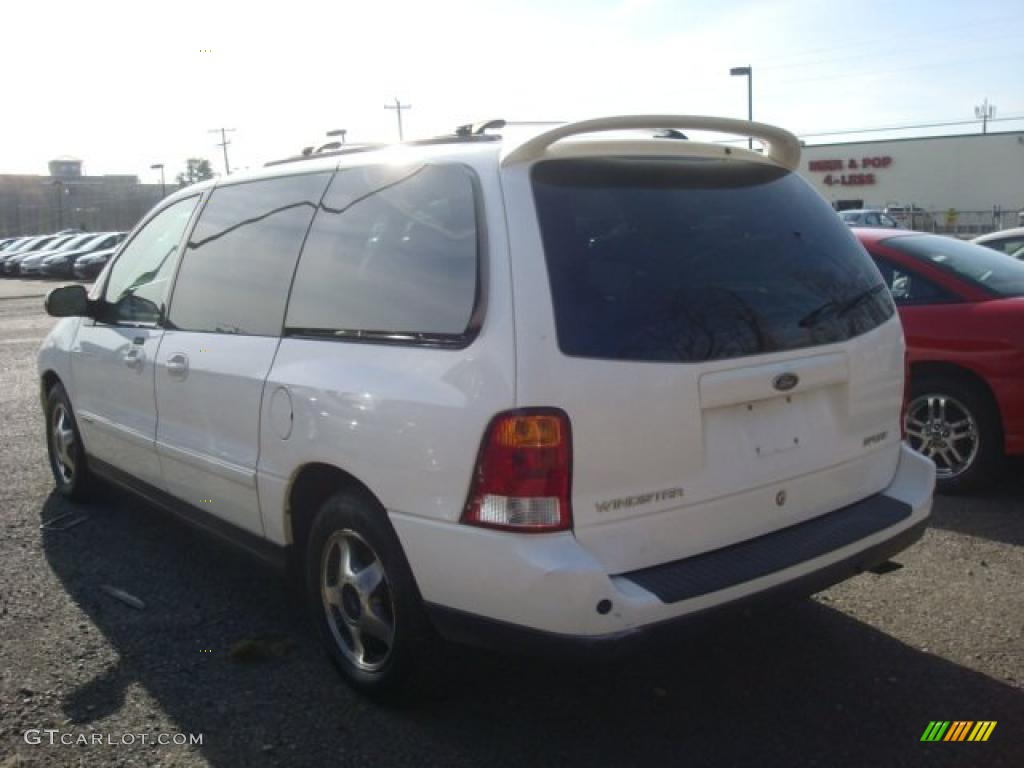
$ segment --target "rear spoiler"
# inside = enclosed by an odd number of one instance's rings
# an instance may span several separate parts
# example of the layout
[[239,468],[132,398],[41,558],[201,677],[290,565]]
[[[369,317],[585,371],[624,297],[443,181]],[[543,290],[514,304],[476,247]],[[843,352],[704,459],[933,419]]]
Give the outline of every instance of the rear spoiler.
[[630,115],[592,119],[561,125],[542,133],[509,150],[500,161],[502,166],[527,162],[541,158],[549,147],[562,139],[583,134],[612,131],[649,129],[654,130],[674,129],[705,130],[726,133],[758,139],[766,145],[765,156],[791,171],[795,171],[798,167],[801,150],[799,140],[791,133],[775,126],[757,122],[715,117],[679,115]]

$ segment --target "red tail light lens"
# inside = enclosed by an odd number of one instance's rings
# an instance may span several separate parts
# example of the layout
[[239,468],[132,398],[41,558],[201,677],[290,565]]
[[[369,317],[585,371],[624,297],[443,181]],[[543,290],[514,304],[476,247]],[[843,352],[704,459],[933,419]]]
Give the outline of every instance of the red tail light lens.
[[563,411],[550,408],[533,408],[506,412],[495,417],[488,427],[479,454],[462,522],[474,525],[523,532],[546,532],[568,530],[572,525],[570,501],[572,440],[569,419]]

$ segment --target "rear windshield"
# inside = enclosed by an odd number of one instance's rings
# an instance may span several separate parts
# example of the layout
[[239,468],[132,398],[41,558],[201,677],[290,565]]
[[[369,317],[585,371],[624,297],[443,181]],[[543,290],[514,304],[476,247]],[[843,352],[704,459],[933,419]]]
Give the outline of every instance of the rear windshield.
[[885,246],[908,255],[954,274],[961,278],[998,296],[1009,297],[1024,295],[1024,263],[1011,256],[984,246],[947,237],[926,234],[897,237],[881,241]]
[[656,158],[588,158],[545,161],[534,166],[532,180],[552,291],[559,347],[567,355],[621,360],[695,362],[775,352],[843,341],[875,328],[893,315],[894,308],[875,265],[826,202],[795,174],[765,164],[730,161]]

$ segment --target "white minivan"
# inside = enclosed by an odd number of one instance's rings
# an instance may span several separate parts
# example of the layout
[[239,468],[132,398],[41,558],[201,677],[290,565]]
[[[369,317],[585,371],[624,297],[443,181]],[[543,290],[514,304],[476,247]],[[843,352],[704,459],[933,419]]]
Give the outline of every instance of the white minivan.
[[[61,317],[38,354],[50,460],[59,493],[78,500],[97,476],[118,483],[267,559],[300,567],[312,614],[335,664],[354,685],[373,694],[395,690],[434,637],[511,646],[616,646],[732,607],[816,591],[882,562],[920,537],[930,511],[935,466],[901,442],[905,355],[901,325],[878,271],[841,220],[798,174],[799,144],[787,131],[753,122],[687,116],[627,116],[566,124],[516,143],[476,126],[440,139],[301,156],[241,175],[188,187],[165,199],[138,225],[88,295],[80,285],[55,289],[46,300],[49,313]],[[687,140],[663,129],[706,130],[756,137],[764,151]]]

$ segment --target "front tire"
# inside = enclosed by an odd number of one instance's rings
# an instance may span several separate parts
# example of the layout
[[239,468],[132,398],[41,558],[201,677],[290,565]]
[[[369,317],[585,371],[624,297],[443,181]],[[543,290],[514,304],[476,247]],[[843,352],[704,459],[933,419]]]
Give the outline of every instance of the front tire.
[[360,493],[342,492],[329,498],[321,507],[312,524],[307,543],[305,560],[307,604],[329,657],[344,678],[353,686],[371,697],[390,698],[402,691],[416,666],[416,660],[429,633],[418,591],[397,537],[380,505]]
[[911,399],[906,411],[905,424],[907,439],[912,448],[936,462],[936,487],[940,493],[958,493],[977,489],[989,483],[997,473],[1003,459],[1001,426],[998,411],[988,394],[979,386],[967,380],[953,376],[924,376],[912,382]]
[[79,501],[86,499],[93,490],[95,482],[88,468],[84,447],[70,401],[62,384],[56,383],[47,393],[45,409],[47,444],[50,467],[54,477],[57,492],[68,499]]

